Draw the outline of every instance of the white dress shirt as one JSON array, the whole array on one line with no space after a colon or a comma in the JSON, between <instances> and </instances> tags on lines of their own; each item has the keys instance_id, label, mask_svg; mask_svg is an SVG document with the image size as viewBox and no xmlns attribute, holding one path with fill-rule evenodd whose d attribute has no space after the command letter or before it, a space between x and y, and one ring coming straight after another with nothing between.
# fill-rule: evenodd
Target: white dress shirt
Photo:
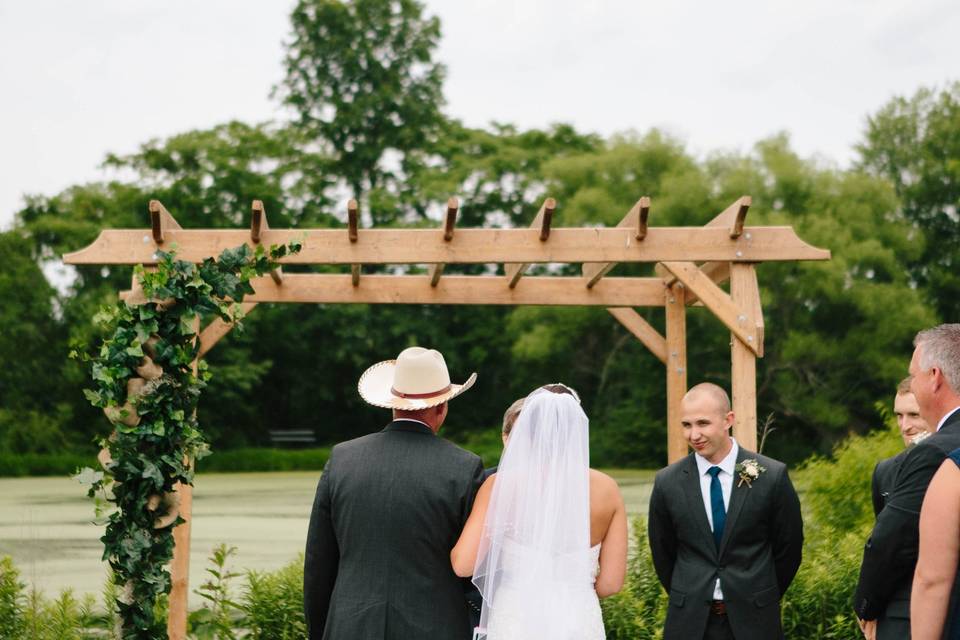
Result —
<instances>
[{"instance_id":1,"label":"white dress shirt","mask_svg":"<svg viewBox=\"0 0 960 640\"><path fill-rule=\"evenodd\" d=\"M951 410L946 413L937 425L936 429L937 433L940 429L951 416L960 410L960 405Z\"/></svg>"},{"instance_id":2,"label":"white dress shirt","mask_svg":"<svg viewBox=\"0 0 960 640\"><path fill-rule=\"evenodd\" d=\"M734 474L739 447L735 439L731 438L732 444L731 449L721 462L715 465L697 453L694 453L700 479L700 487L706 515L712 531L714 526L713 522L712 505L710 490L712 478L707 471L714 466L720 467L721 471L718 475L723 497L725 511L728 511L733 486ZM723 596L719 576L715 584L713 599L722 600Z\"/></svg>"}]
</instances>

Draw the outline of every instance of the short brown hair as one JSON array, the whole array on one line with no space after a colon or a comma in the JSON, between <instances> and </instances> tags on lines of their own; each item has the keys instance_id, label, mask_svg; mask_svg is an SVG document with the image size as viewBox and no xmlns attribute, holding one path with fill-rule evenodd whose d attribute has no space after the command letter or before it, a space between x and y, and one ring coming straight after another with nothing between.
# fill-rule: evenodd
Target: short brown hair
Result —
<instances>
[{"instance_id":1,"label":"short brown hair","mask_svg":"<svg viewBox=\"0 0 960 640\"><path fill-rule=\"evenodd\" d=\"M897 395L913 394L910 384L913 376L909 376L900 381L900 382L897 386L896 396Z\"/></svg>"}]
</instances>

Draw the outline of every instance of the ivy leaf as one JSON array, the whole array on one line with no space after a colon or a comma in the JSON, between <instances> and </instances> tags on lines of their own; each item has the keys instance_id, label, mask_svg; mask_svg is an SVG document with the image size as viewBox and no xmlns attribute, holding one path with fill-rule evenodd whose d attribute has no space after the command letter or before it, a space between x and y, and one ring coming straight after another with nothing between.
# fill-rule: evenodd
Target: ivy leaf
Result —
<instances>
[{"instance_id":1,"label":"ivy leaf","mask_svg":"<svg viewBox=\"0 0 960 640\"><path fill-rule=\"evenodd\" d=\"M81 469L72 477L81 484L88 485L93 485L102 481L104 477L104 473L93 469L89 467L85 467Z\"/></svg>"},{"instance_id":2,"label":"ivy leaf","mask_svg":"<svg viewBox=\"0 0 960 640\"><path fill-rule=\"evenodd\" d=\"M101 406L102 398L100 393L89 389L84 389L83 393L85 397L92 405L97 406Z\"/></svg>"},{"instance_id":3,"label":"ivy leaf","mask_svg":"<svg viewBox=\"0 0 960 640\"><path fill-rule=\"evenodd\" d=\"M164 481L163 476L158 467L152 462L148 460L144 460L144 466L141 475L142 478L152 480L156 488L162 488Z\"/></svg>"}]
</instances>

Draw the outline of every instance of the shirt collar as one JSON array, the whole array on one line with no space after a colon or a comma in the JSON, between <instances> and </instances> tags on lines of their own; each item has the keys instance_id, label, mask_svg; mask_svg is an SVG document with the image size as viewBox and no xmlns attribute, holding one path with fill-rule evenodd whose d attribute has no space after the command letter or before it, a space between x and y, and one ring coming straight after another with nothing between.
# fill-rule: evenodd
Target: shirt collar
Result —
<instances>
[{"instance_id":1,"label":"shirt collar","mask_svg":"<svg viewBox=\"0 0 960 640\"><path fill-rule=\"evenodd\" d=\"M947 420L960 410L960 406L959 406L946 413L943 417L939 422L935 431L939 431L941 427L945 424Z\"/></svg>"},{"instance_id":2,"label":"shirt collar","mask_svg":"<svg viewBox=\"0 0 960 640\"><path fill-rule=\"evenodd\" d=\"M706 474L709 469L714 466L720 467L722 471L732 476L734 471L739 450L739 446L735 439L731 437L732 446L731 449L725 457L719 464L715 465L699 454L695 452L694 454L698 469L698 473L702 476Z\"/></svg>"}]
</instances>

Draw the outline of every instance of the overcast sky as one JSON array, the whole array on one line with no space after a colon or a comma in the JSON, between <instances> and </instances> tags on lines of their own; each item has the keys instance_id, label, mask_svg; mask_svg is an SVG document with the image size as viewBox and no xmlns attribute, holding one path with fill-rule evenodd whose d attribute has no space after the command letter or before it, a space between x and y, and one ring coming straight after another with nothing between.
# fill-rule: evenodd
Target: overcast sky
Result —
<instances>
[{"instance_id":1,"label":"overcast sky","mask_svg":"<svg viewBox=\"0 0 960 640\"><path fill-rule=\"evenodd\" d=\"M718 149L748 150L755 141L782 130L790 132L794 147L804 155L818 154L843 166L849 163L867 116L894 95L960 78L960 2L927 0L686 1L448 0L425 3L442 20L444 37L437 56L448 66L446 113L478 127L494 120L538 128L561 120L600 134L660 127L680 137L699 155ZM285 116L268 94L282 76L282 57L293 0L100 0L92 2L0 0L0 227L8 226L25 193L53 194L70 185L110 177L98 166L107 152L130 153L147 140L235 119L253 122Z\"/></svg>"}]
</instances>

